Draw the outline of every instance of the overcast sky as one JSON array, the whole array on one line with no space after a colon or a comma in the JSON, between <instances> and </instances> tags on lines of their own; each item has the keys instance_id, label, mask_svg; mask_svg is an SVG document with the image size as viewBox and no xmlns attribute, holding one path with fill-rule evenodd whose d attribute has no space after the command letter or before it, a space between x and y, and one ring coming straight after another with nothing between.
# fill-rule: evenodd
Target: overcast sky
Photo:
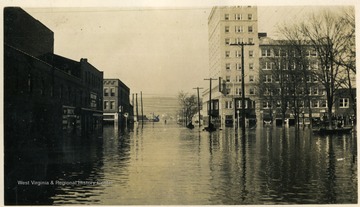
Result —
<instances>
[{"instance_id":1,"label":"overcast sky","mask_svg":"<svg viewBox=\"0 0 360 207\"><path fill-rule=\"evenodd\" d=\"M191 88L199 86L204 88L208 86L208 81L202 80L208 77L209 64L208 47L208 17L211 10L211 6L173 7L158 8L148 7L112 7L80 8L76 7L68 8L33 8L23 7L28 13L41 22L54 32L55 42L55 53L62 56L78 61L82 58L88 58L89 62L104 73L104 78L118 78L131 88L131 93L143 92L144 96L149 95L176 95L180 91L197 92ZM258 10L259 32L267 32L270 37L275 35L275 26L285 21L298 19L315 8L302 6L294 7L270 7L259 6Z\"/></svg>"}]
</instances>

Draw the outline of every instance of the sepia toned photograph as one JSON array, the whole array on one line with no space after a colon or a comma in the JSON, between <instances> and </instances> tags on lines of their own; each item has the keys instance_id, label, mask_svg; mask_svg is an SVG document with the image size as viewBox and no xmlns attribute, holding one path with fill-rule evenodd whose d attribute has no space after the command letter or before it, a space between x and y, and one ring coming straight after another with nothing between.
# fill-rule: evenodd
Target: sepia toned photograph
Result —
<instances>
[{"instance_id":1,"label":"sepia toned photograph","mask_svg":"<svg viewBox=\"0 0 360 207\"><path fill-rule=\"evenodd\" d=\"M158 5L154 4L60 6L44 5L3 5L3 185L4 205L216 205L245 205L358 204L357 116L355 4L334 5L279 5L245 4L240 1L229 4Z\"/></svg>"}]
</instances>

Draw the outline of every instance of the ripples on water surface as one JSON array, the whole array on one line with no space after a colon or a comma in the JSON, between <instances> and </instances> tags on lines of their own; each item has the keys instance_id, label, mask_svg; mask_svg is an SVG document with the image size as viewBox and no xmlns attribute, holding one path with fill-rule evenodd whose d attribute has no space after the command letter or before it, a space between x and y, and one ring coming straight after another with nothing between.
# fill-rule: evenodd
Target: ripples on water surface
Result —
<instances>
[{"instance_id":1,"label":"ripples on water surface","mask_svg":"<svg viewBox=\"0 0 360 207\"><path fill-rule=\"evenodd\" d=\"M121 135L111 127L105 127L103 136L88 143L81 142L74 145L73 141L64 144L63 151L66 156L62 156L51 165L53 179L68 181L74 180L103 182L97 185L72 185L56 186L50 200L55 204L104 204L108 205L115 204L119 205L136 204L148 205L175 204L179 205L190 204L301 204L327 204L331 203L346 204L357 204L357 158L356 139L355 135L334 136L323 137L313 136L309 130L301 131L295 136L294 128L259 128L247 132L245 137L237 133L231 128L213 133L204 132L197 129L190 130L175 124L149 123L129 133Z\"/></svg>"}]
</instances>

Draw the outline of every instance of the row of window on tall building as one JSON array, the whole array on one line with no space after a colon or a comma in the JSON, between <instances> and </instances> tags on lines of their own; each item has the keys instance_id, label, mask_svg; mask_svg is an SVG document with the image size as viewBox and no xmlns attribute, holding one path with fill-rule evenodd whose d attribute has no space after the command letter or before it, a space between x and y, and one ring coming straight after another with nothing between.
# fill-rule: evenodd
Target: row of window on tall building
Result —
<instances>
[{"instance_id":1,"label":"row of window on tall building","mask_svg":"<svg viewBox=\"0 0 360 207\"><path fill-rule=\"evenodd\" d=\"M245 29L246 27L241 25L237 25L239 26L234 26L233 31L236 33L242 33L246 32ZM253 33L254 31L253 26L251 25L249 26L247 26L247 31L249 33ZM225 26L224 28L224 32L226 33L230 33L230 31L232 27L230 26Z\"/></svg>"},{"instance_id":2,"label":"row of window on tall building","mask_svg":"<svg viewBox=\"0 0 360 207\"><path fill-rule=\"evenodd\" d=\"M300 55L299 53L294 50L289 51L287 50L275 49L263 48L265 49L261 49L261 57L299 57ZM317 53L315 49L311 48L310 48L303 51L304 52L304 56L309 57L317 57Z\"/></svg>"},{"instance_id":3,"label":"row of window on tall building","mask_svg":"<svg viewBox=\"0 0 360 207\"><path fill-rule=\"evenodd\" d=\"M225 90L226 95L240 95L240 96L242 95L241 88L242 87L234 87L232 91L231 88L227 88L225 89L226 91ZM257 93L255 93L256 91L254 87L250 87L246 93L245 91L245 95L254 95Z\"/></svg>"},{"instance_id":4,"label":"row of window on tall building","mask_svg":"<svg viewBox=\"0 0 360 207\"><path fill-rule=\"evenodd\" d=\"M225 105L224 106L225 109L233 109L234 105L235 102L235 104L236 109L241 109L242 107L242 101L240 100L232 101L234 100L229 100L224 102ZM245 103L245 107L243 108L247 109L250 105L251 108L255 108L255 103L256 105L255 101L250 101L246 100Z\"/></svg>"},{"instance_id":5,"label":"row of window on tall building","mask_svg":"<svg viewBox=\"0 0 360 207\"><path fill-rule=\"evenodd\" d=\"M225 69L228 71L232 69L232 64L230 63L226 63L225 65ZM242 66L242 64L240 63L235 63L234 65L236 70L241 70ZM249 63L248 65L248 69L251 70L255 69L254 68L254 63Z\"/></svg>"},{"instance_id":6,"label":"row of window on tall building","mask_svg":"<svg viewBox=\"0 0 360 207\"><path fill-rule=\"evenodd\" d=\"M327 102L327 100L310 100L310 104L311 108L326 108L328 107ZM339 108L349 108L349 98L339 98L338 100L338 104ZM270 101L263 101L263 107L264 109L268 109L272 108L272 102ZM299 106L300 107L308 107L308 105L306 101L300 101L297 103ZM279 100L274 102L274 106L275 106L278 108L282 107L281 106L281 100L280 102ZM287 102L287 107L289 106L289 102Z\"/></svg>"},{"instance_id":7,"label":"row of window on tall building","mask_svg":"<svg viewBox=\"0 0 360 207\"><path fill-rule=\"evenodd\" d=\"M281 79L281 75L277 75L267 74L262 76L263 83L271 83L276 82L274 83L279 83ZM318 78L315 76L310 76L310 75L306 77L301 77L300 80L302 81L306 81L308 83L318 83ZM294 76L289 76L288 74L284 74L283 77L284 82L290 82L295 81Z\"/></svg>"},{"instance_id":8,"label":"row of window on tall building","mask_svg":"<svg viewBox=\"0 0 360 207\"><path fill-rule=\"evenodd\" d=\"M247 39L241 38L225 38L225 45L235 44L248 43L252 43L250 44L254 43L254 38L251 38L251 37ZM246 40L248 41L245 41Z\"/></svg>"},{"instance_id":9,"label":"row of window on tall building","mask_svg":"<svg viewBox=\"0 0 360 207\"><path fill-rule=\"evenodd\" d=\"M253 14L249 13L250 14L245 14L237 13L235 14L231 14L233 15L228 14L224 14L224 20L253 20Z\"/></svg>"}]
</instances>

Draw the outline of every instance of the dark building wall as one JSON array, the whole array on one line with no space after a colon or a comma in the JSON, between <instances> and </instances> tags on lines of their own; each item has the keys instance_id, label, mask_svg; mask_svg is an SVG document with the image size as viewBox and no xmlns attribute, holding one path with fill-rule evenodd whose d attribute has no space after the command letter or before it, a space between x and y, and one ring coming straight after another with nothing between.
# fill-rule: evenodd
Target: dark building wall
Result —
<instances>
[{"instance_id":1,"label":"dark building wall","mask_svg":"<svg viewBox=\"0 0 360 207\"><path fill-rule=\"evenodd\" d=\"M54 33L40 22L31 16L20 8L16 7L5 7L4 10L4 42L29 54L33 56L38 57L45 54L54 52Z\"/></svg>"},{"instance_id":2,"label":"dark building wall","mask_svg":"<svg viewBox=\"0 0 360 207\"><path fill-rule=\"evenodd\" d=\"M99 71L84 58L83 57L80 61L80 71L82 83L85 87L86 91L87 90L85 95L87 98L86 107L93 109L91 110L96 110L102 113L103 107L103 72Z\"/></svg>"},{"instance_id":3,"label":"dark building wall","mask_svg":"<svg viewBox=\"0 0 360 207\"><path fill-rule=\"evenodd\" d=\"M53 68L48 64L11 47L5 46L4 63L4 119L5 147L9 149L21 147L21 144L32 143L37 143L49 147L53 146L57 136L61 134L61 105L57 99L56 88L54 88Z\"/></svg>"}]
</instances>

